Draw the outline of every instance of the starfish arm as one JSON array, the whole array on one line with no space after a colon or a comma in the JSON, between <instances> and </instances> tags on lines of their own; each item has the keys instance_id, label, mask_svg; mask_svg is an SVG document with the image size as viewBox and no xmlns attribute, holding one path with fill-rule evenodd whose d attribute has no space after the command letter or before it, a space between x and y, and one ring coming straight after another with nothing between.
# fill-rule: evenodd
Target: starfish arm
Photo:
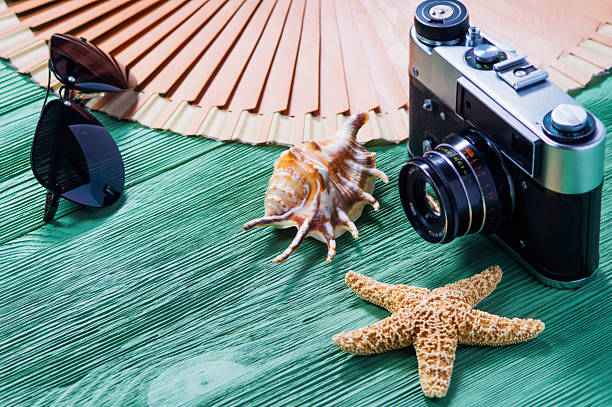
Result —
<instances>
[{"instance_id":1,"label":"starfish arm","mask_svg":"<svg viewBox=\"0 0 612 407\"><path fill-rule=\"evenodd\" d=\"M497 346L517 343L526 341L535 337L544 330L545 325L542 321L535 319L523 319L515 318L511 319L487 313L483 311L471 309L462 319L457 325L459 342L463 344L474 345L482 345Z\"/></svg>"},{"instance_id":2,"label":"starfish arm","mask_svg":"<svg viewBox=\"0 0 612 407\"><path fill-rule=\"evenodd\" d=\"M423 393L428 397L444 397L449 387L454 363L457 340L449 335L445 332L435 331L431 331L425 335L421 335L416 338L414 345L418 362L419 374L420 382Z\"/></svg>"},{"instance_id":3,"label":"starfish arm","mask_svg":"<svg viewBox=\"0 0 612 407\"><path fill-rule=\"evenodd\" d=\"M370 326L352 331L337 334L332 337L334 344L341 349L349 353L363 355L381 353L406 347L411 344L410 337L406 325L402 323L400 315L394 314Z\"/></svg>"},{"instance_id":4,"label":"starfish arm","mask_svg":"<svg viewBox=\"0 0 612 407\"><path fill-rule=\"evenodd\" d=\"M345 277L345 281L348 287L360 297L365 300L384 308L393 313L410 302L415 302L421 299L425 295L429 293L428 289L417 287L412 287L404 285L397 285L382 283L353 271L349 271Z\"/></svg>"},{"instance_id":5,"label":"starfish arm","mask_svg":"<svg viewBox=\"0 0 612 407\"><path fill-rule=\"evenodd\" d=\"M465 302L473 307L489 295L500 281L502 276L502 272L500 266L492 266L470 278L460 280L456 282L434 290L435 293L444 293L449 294L456 299Z\"/></svg>"}]
</instances>

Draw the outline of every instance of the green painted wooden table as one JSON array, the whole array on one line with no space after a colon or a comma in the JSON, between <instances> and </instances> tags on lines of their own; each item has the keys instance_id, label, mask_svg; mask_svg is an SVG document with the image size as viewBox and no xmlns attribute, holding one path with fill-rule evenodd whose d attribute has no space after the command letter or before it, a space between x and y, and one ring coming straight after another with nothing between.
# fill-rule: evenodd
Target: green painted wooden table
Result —
<instances>
[{"instance_id":1,"label":"green painted wooden table","mask_svg":"<svg viewBox=\"0 0 612 407\"><path fill-rule=\"evenodd\" d=\"M467 236L444 246L427 244L411 229L403 213L396 188L398 172L406 159L405 145L374 145L379 167L392 179L387 186L378 182L374 194L382 204L379 213L367 208L357 223L361 237L356 241L347 233L338 239L338 254L331 264L322 263L327 251L322 243L309 238L289 260L277 266L270 261L288 245L295 231L266 228L245 232L239 226L263 213L263 199L272 164L283 148L274 146L255 147L180 136L97 115L116 140L126 161L126 197L113 207L100 210L84 209L63 201L55 223L42 225L43 190L33 178L29 165L29 148L45 92L2 64L0 78L0 405L77 406L311 405L454 405L458 406L611 405L612 318L611 280L612 184L605 182L602 220L600 278L577 291L561 291L541 285L506 254L482 236ZM475 274L493 263L501 265L505 274L498 288L478 308L507 317L537 317L546 322L546 330L533 341L499 348L459 346L449 394L442 400L426 400L419 387L416 356L413 348L370 357L349 356L332 345L332 334L361 327L387 316L387 312L358 298L343 283L344 274L351 268L382 281L433 288ZM608 77L579 94L576 99L599 116L612 134L612 77ZM612 146L607 145L606 178L612 176Z\"/></svg>"}]
</instances>

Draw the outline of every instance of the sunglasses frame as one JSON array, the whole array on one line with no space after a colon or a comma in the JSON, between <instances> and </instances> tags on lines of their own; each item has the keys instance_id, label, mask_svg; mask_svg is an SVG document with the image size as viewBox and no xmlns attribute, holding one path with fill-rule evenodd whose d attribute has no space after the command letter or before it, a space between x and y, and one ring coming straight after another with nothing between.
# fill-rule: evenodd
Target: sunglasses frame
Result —
<instances>
[{"instance_id":1,"label":"sunglasses frame","mask_svg":"<svg viewBox=\"0 0 612 407\"><path fill-rule=\"evenodd\" d=\"M49 42L50 52L49 65L49 69L60 82L67 88L71 90L77 90L86 93L91 93L92 89L80 87L75 78L71 77L64 78L58 71L53 60L53 43L60 41L65 45L72 46L88 53L91 58L100 58L112 66L114 71L105 70L102 74L111 75L115 76L112 80L116 82L114 85L115 89L111 91L119 92L128 90L136 87L136 82L134 77L130 74L129 70L119 63L116 59L82 37L78 38L65 34L53 34ZM71 55L71 59L79 65L84 66L89 62L81 55ZM110 91L105 88L96 91ZM64 50L62 50L64 54L69 54ZM60 52L59 49L54 52Z\"/></svg>"},{"instance_id":2,"label":"sunglasses frame","mask_svg":"<svg viewBox=\"0 0 612 407\"><path fill-rule=\"evenodd\" d=\"M50 182L46 182L37 172L34 163L34 147L45 112L50 106L47 102L51 87L51 71L62 84L58 92L59 99L49 103L62 103L84 119L88 124L105 128L95 117L77 103L79 94L74 92L90 93L101 92L119 92L128 90L133 88L134 79L129 75L129 71L118 63L114 58L83 38L78 39L72 36L64 34L54 34L49 41L50 52L48 85L40 116L35 133L31 157L31 165L34 176L40 184L47 187L43 219L45 223L50 222L55 216L61 197L87 207L101 207L75 201L63 195L66 191L62 191L58 185L52 186L55 182L52 177ZM121 88L109 89L111 85L99 82L103 89L81 88L72 75L65 79L58 71L54 63L52 43L57 39L64 41L77 50L81 49L111 65L116 80L115 84L123 85ZM102 207L108 206L118 200L122 192L115 191L111 186L105 184L103 188L104 197ZM53 169L59 153L56 135L53 142L51 161L50 166L52 175L55 171ZM64 51L67 56L87 70L87 61L79 62L83 58L80 54L75 58ZM59 119L62 124L58 127L66 128L66 115ZM120 152L117 150L123 167L123 162Z\"/></svg>"}]
</instances>

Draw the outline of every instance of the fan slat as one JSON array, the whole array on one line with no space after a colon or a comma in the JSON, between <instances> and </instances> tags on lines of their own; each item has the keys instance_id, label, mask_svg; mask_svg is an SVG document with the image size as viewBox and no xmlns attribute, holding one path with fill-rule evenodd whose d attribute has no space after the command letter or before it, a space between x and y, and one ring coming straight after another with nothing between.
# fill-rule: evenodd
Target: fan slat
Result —
<instances>
[{"instance_id":1,"label":"fan slat","mask_svg":"<svg viewBox=\"0 0 612 407\"><path fill-rule=\"evenodd\" d=\"M533 41L535 34L512 20L505 19L503 24L504 28L500 31L498 20L499 16L489 8L480 7L476 8L472 7L470 11L476 23L480 25L483 30L487 32L495 33L496 38L507 42L516 46L518 50L527 53L531 58L536 57L542 60L551 61L560 56L563 50L554 44L544 39L537 41ZM469 7L472 4L465 4Z\"/></svg>"},{"instance_id":2,"label":"fan slat","mask_svg":"<svg viewBox=\"0 0 612 407\"><path fill-rule=\"evenodd\" d=\"M36 32L36 36L29 41L21 43L7 52L2 57L10 56L39 41L47 41L54 32L72 32L76 29L84 25L117 8L124 6L128 0L114 0L105 3L101 3L89 8L85 6L93 2L90 1L86 2L77 9L69 14L66 18L58 19L67 13L66 8L71 4L57 4L21 18L24 22L33 27L44 25L44 28ZM57 11L58 15L53 14Z\"/></svg>"},{"instance_id":3,"label":"fan slat","mask_svg":"<svg viewBox=\"0 0 612 407\"><path fill-rule=\"evenodd\" d=\"M305 0L293 0L291 6L283 31L281 39L271 67L270 73L266 82L260 105L256 110L258 113L263 114L258 141L260 143L274 141L274 135L270 131L274 113L283 111L287 108L300 39L302 23L305 9Z\"/></svg>"},{"instance_id":4,"label":"fan slat","mask_svg":"<svg viewBox=\"0 0 612 407\"><path fill-rule=\"evenodd\" d=\"M600 71L600 69L577 57L566 54L559 59L554 60L550 65L553 67L584 86Z\"/></svg>"},{"instance_id":5,"label":"fan slat","mask_svg":"<svg viewBox=\"0 0 612 407\"><path fill-rule=\"evenodd\" d=\"M306 4L302 28L302 32L296 64L287 114L294 117L293 132L293 139L292 144L297 144L306 139L304 129L305 114L318 110L319 106L319 82L320 28L320 13L319 0L310 0Z\"/></svg>"},{"instance_id":6,"label":"fan slat","mask_svg":"<svg viewBox=\"0 0 612 407\"><path fill-rule=\"evenodd\" d=\"M605 1L586 1L564 0L555 0L555 6L558 10L563 11L570 15L578 14L599 21L607 19L609 21L612 15L612 1L607 0ZM524 8L528 8L531 2L522 0L519 0L519 4L523 5Z\"/></svg>"},{"instance_id":7,"label":"fan slat","mask_svg":"<svg viewBox=\"0 0 612 407\"><path fill-rule=\"evenodd\" d=\"M525 8L520 7L514 4L514 0L510 1L509 0L491 2L487 9L496 15L498 19L515 21L523 30L531 33L535 39L537 37L544 39L562 49L572 42L572 38L580 38L586 32L594 31L597 27L598 23L594 20L577 14L568 14L563 10L556 8L551 8L550 5L539 2L529 2L530 6ZM516 32L507 30L505 23L503 27L497 27L498 31L504 31L509 38Z\"/></svg>"},{"instance_id":8,"label":"fan slat","mask_svg":"<svg viewBox=\"0 0 612 407\"><path fill-rule=\"evenodd\" d=\"M235 92L231 99L228 109L231 113L221 139L231 139L240 116L243 111L255 109L258 103L276 51L279 43L282 32L290 6L292 0L279 0L276 5L259 42L238 84ZM196 134L204 119L199 119L191 128L188 134ZM250 137L252 142L256 142L257 134L255 133Z\"/></svg>"},{"instance_id":9,"label":"fan slat","mask_svg":"<svg viewBox=\"0 0 612 407\"><path fill-rule=\"evenodd\" d=\"M43 9L35 11L20 18L31 27L34 28L44 25L61 18L61 17L75 15L73 14L87 8L87 6L100 2L100 0L68 0L51 4Z\"/></svg>"},{"instance_id":10,"label":"fan slat","mask_svg":"<svg viewBox=\"0 0 612 407\"><path fill-rule=\"evenodd\" d=\"M326 133L331 134L336 133L338 126L337 115L347 112L349 109L349 102L344 71L344 65L342 57L342 51L338 29L335 6L333 1L323 1L321 4L321 53L320 76L320 115L325 118Z\"/></svg>"},{"instance_id":11,"label":"fan slat","mask_svg":"<svg viewBox=\"0 0 612 407\"><path fill-rule=\"evenodd\" d=\"M155 93L163 93L168 92L175 83L186 76L190 67L196 63L201 58L203 53L226 24L242 4L244 0L225 2L214 1L205 4L200 10L187 20L175 31L167 39L174 38L174 33L178 32L182 29L188 29L193 26L198 19L205 18L209 21L168 61L149 83L142 88L146 91ZM164 50L165 44L161 43L154 49L158 49L161 55L164 55ZM201 79L191 83L194 87ZM180 36L176 39L180 40Z\"/></svg>"},{"instance_id":12,"label":"fan slat","mask_svg":"<svg viewBox=\"0 0 612 407\"><path fill-rule=\"evenodd\" d=\"M28 32L28 39L34 38L35 36L29 28L26 23L20 21L14 13L10 12L6 13L0 14L0 38L15 32L24 30ZM6 48L6 51L3 48L3 53L15 47L13 42L9 47Z\"/></svg>"},{"instance_id":13,"label":"fan slat","mask_svg":"<svg viewBox=\"0 0 612 407\"><path fill-rule=\"evenodd\" d=\"M404 90L402 84L397 76L392 63L386 52L383 44L369 19L366 11L360 1L351 2L354 18L362 23L358 25L358 29L363 47L369 51L366 55L374 82L374 85L377 90L382 111L387 112L397 112L398 109L408 104L408 95ZM398 116L393 114L390 118L392 132L388 137L392 140L401 140L407 138L407 132ZM378 134L386 134L381 131Z\"/></svg>"},{"instance_id":14,"label":"fan slat","mask_svg":"<svg viewBox=\"0 0 612 407\"><path fill-rule=\"evenodd\" d=\"M367 111L379 108L379 101L368 64L366 53L359 39L359 33L354 19L352 13L349 0L336 0L336 6L338 23L343 53L345 71L349 96L351 114L360 111Z\"/></svg>"},{"instance_id":15,"label":"fan slat","mask_svg":"<svg viewBox=\"0 0 612 407\"><path fill-rule=\"evenodd\" d=\"M263 32L265 26L271 14L277 0L263 0L252 17L227 56L204 94L200 95L200 98L195 101L196 104L201 106L205 109L209 106L213 106L224 107L229 101L230 97L244 70Z\"/></svg>"},{"instance_id":16,"label":"fan slat","mask_svg":"<svg viewBox=\"0 0 612 407\"><path fill-rule=\"evenodd\" d=\"M612 66L612 48L607 47L604 45L591 39L587 39L579 44L578 48L598 57L604 59L606 67Z\"/></svg>"},{"instance_id":17,"label":"fan slat","mask_svg":"<svg viewBox=\"0 0 612 407\"><path fill-rule=\"evenodd\" d=\"M8 6L9 10L13 11L13 12L18 14L27 12L48 4L58 1L56 0L24 0L22 1L11 2Z\"/></svg>"},{"instance_id":18,"label":"fan slat","mask_svg":"<svg viewBox=\"0 0 612 407\"><path fill-rule=\"evenodd\" d=\"M162 127L176 113L178 108L185 102L192 102L199 98L201 93L206 89L228 54L237 50L236 45L239 41L240 35L247 26L261 1L243 2L237 11L225 26L218 28L222 30L201 58L187 71L186 75L175 82L165 93L172 99L168 104L166 109L157 117L153 127ZM213 23L214 19L194 38L194 42L201 43L196 39L200 36L205 39L213 37L206 32L206 28L218 29ZM208 105L203 110L207 113L212 106ZM195 120L191 116L190 121Z\"/></svg>"},{"instance_id":19,"label":"fan slat","mask_svg":"<svg viewBox=\"0 0 612 407\"><path fill-rule=\"evenodd\" d=\"M608 47L612 47L612 38L604 35L599 32L594 32L589 35L589 38L594 40Z\"/></svg>"},{"instance_id":20,"label":"fan slat","mask_svg":"<svg viewBox=\"0 0 612 407\"><path fill-rule=\"evenodd\" d=\"M261 0L252 0L244 2L226 25L222 27L221 31L204 54L189 71L185 77L180 80L176 89L169 92L171 98L193 102L196 101L209 83L215 72L236 43L241 33L247 25L250 19L261 2Z\"/></svg>"},{"instance_id":21,"label":"fan slat","mask_svg":"<svg viewBox=\"0 0 612 407\"><path fill-rule=\"evenodd\" d=\"M77 31L76 35L83 37L91 41L97 40L100 37L105 34L119 29L120 25L123 24L130 19L138 19L141 13L145 12L149 8L162 2L164 0L140 0L138 1L126 2L127 6L118 12L112 13L105 13L91 25L89 25L84 28Z\"/></svg>"},{"instance_id":22,"label":"fan slat","mask_svg":"<svg viewBox=\"0 0 612 407\"><path fill-rule=\"evenodd\" d=\"M114 13L123 8L129 4L129 0L114 0L101 3L99 3L87 8L83 8L75 12L70 14L67 18L52 22L41 30L37 32L37 38L45 40L49 39L53 33L60 32L62 33L73 32L79 28L89 23L98 24L97 20L110 13Z\"/></svg>"},{"instance_id":23,"label":"fan slat","mask_svg":"<svg viewBox=\"0 0 612 407\"><path fill-rule=\"evenodd\" d=\"M387 19L398 34L398 39L403 42L407 48L409 48L410 38L410 30L414 19L413 17L414 11L421 0L405 0L401 1L393 0L378 0L378 4ZM470 8L470 18L472 11Z\"/></svg>"},{"instance_id":24,"label":"fan slat","mask_svg":"<svg viewBox=\"0 0 612 407\"><path fill-rule=\"evenodd\" d=\"M229 53L222 63L202 97L197 100L196 104L201 107L200 111L192 121L198 121L197 128L202 123L212 107L221 107L227 104L232 93L263 31L265 25L274 7L276 0L264 0L259 6L242 32ZM218 138L223 139L222 135Z\"/></svg>"},{"instance_id":25,"label":"fan slat","mask_svg":"<svg viewBox=\"0 0 612 407\"><path fill-rule=\"evenodd\" d=\"M355 1L351 3L353 14L356 20L361 22L357 27L364 49L369 50L365 55L368 61L374 84L377 90L382 108L387 111L405 106L408 102L408 96L403 90L402 85L393 68L392 63L385 50L384 46L377 33L360 1Z\"/></svg>"},{"instance_id":26,"label":"fan slat","mask_svg":"<svg viewBox=\"0 0 612 407\"><path fill-rule=\"evenodd\" d=\"M161 41L181 23L198 9L207 0L177 0L172 2L163 1L159 6L147 11L137 19L132 19L125 22L96 42L99 47L112 54L126 66L133 63L136 59L148 51L153 46Z\"/></svg>"},{"instance_id":27,"label":"fan slat","mask_svg":"<svg viewBox=\"0 0 612 407\"><path fill-rule=\"evenodd\" d=\"M172 85L185 71L193 59L197 58L200 47L205 46L202 42L204 36L194 36L201 27L207 29L210 25L206 23L225 2L224 0L211 0L185 21L175 30L148 52L145 56L130 67L140 82L146 84L141 88L152 93L165 93ZM161 69L149 83L146 82L150 75L157 69Z\"/></svg>"},{"instance_id":28,"label":"fan slat","mask_svg":"<svg viewBox=\"0 0 612 407\"><path fill-rule=\"evenodd\" d=\"M589 62L603 70L605 70L612 66L612 57L607 58L601 55L596 54L583 47L577 46L569 50L569 54L575 55Z\"/></svg>"},{"instance_id":29,"label":"fan slat","mask_svg":"<svg viewBox=\"0 0 612 407\"><path fill-rule=\"evenodd\" d=\"M383 13L378 2L372 1L361 1L366 10L388 56L392 62L392 65L395 70L396 74L402 85L405 94L408 95L409 89L408 79L409 53L409 48L402 39L399 33Z\"/></svg>"},{"instance_id":30,"label":"fan slat","mask_svg":"<svg viewBox=\"0 0 612 407\"><path fill-rule=\"evenodd\" d=\"M378 97L368 65L367 59L361 43L359 40L359 34L352 13L349 0L336 0L336 9L339 29L343 53L345 72L347 83L347 89L349 96L349 105L351 113L370 111L379 108L380 104ZM370 125L366 124L359 133L359 141L366 142L373 139L373 133Z\"/></svg>"},{"instance_id":31,"label":"fan slat","mask_svg":"<svg viewBox=\"0 0 612 407\"><path fill-rule=\"evenodd\" d=\"M563 34L570 32L574 34L564 39L571 41L574 38L579 37L592 30L596 29L599 22L603 16L607 16L612 19L612 2L585 1L565 0L556 0L553 8L543 2L534 2L530 0L503 0L504 6L509 6L508 12L518 12L518 14L512 14L514 20L520 20L522 18L530 18L526 21L535 22L542 35L552 41L564 38ZM562 36L557 38L553 36L558 33L562 31Z\"/></svg>"}]
</instances>

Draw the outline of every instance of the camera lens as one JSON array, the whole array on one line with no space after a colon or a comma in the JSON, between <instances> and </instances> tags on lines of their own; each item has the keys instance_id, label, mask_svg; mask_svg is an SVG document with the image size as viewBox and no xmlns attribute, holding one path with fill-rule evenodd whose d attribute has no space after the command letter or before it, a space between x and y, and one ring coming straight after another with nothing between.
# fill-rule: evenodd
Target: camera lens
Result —
<instances>
[{"instance_id":1,"label":"camera lens","mask_svg":"<svg viewBox=\"0 0 612 407\"><path fill-rule=\"evenodd\" d=\"M425 198L430 211L433 215L438 217L441 216L441 210L438 196L433 188L430 183L426 183L424 193Z\"/></svg>"},{"instance_id":2,"label":"camera lens","mask_svg":"<svg viewBox=\"0 0 612 407\"><path fill-rule=\"evenodd\" d=\"M511 217L513 209L513 187L511 178L505 170L501 156L494 145L490 144L484 137L473 131L469 131L462 135L451 134L432 150L419 157L412 158L401 170L399 180L400 197L407 216L417 233L426 240L433 243L448 243L456 237L475 233L492 234Z\"/></svg>"}]
</instances>

